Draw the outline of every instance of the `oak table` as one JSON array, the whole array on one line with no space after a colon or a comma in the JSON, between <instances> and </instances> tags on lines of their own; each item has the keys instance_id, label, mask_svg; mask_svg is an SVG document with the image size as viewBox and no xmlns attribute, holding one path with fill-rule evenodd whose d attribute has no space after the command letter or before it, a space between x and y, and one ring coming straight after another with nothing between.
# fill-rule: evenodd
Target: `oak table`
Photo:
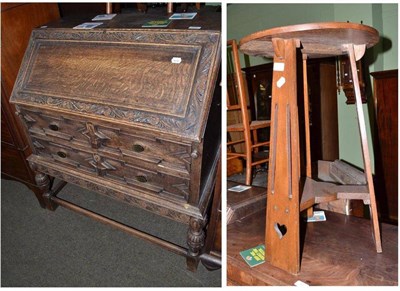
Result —
<instances>
[{"instance_id":1,"label":"oak table","mask_svg":"<svg viewBox=\"0 0 400 291\"><path fill-rule=\"evenodd\" d=\"M266 227L265 237L266 251L266 260L275 266L294 274L298 273L300 269L300 211L307 210L310 217L313 204L340 199L360 199L370 206L375 244L377 253L382 252L375 197L366 132L364 115L362 106L359 82L356 69L356 61L362 58L366 49L376 44L379 39L379 34L374 28L359 24L334 22L294 25L274 28L254 33L243 38L240 42L240 50L245 54L258 56L273 57L273 76L269 171L268 176ZM366 180L366 185L341 185L313 180L311 170L307 73L307 59L333 56L348 55L350 60L354 84L356 100L356 105ZM302 55L304 98L306 171L304 178L301 172L301 137L299 133L299 116L297 100L297 54Z\"/></svg>"}]
</instances>

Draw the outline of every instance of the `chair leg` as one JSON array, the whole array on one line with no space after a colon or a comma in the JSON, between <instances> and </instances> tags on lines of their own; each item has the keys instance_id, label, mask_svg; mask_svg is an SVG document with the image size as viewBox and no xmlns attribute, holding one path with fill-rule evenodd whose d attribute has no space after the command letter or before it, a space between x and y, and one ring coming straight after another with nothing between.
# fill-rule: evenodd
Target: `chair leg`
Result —
<instances>
[{"instance_id":1,"label":"chair leg","mask_svg":"<svg viewBox=\"0 0 400 291\"><path fill-rule=\"evenodd\" d=\"M252 164L251 153L250 151L250 155L247 156L246 161L246 179L245 184L247 185L251 185L252 181Z\"/></svg>"},{"instance_id":2,"label":"chair leg","mask_svg":"<svg viewBox=\"0 0 400 291\"><path fill-rule=\"evenodd\" d=\"M256 130L252 130L252 132L253 144L257 144L258 143L258 139L257 130L255 129ZM255 149L252 151L257 152L260 150L258 148L253 148Z\"/></svg>"},{"instance_id":3,"label":"chair leg","mask_svg":"<svg viewBox=\"0 0 400 291\"><path fill-rule=\"evenodd\" d=\"M307 217L310 218L314 215L313 208L313 206L312 206L308 208L307 211Z\"/></svg>"},{"instance_id":4,"label":"chair leg","mask_svg":"<svg viewBox=\"0 0 400 291\"><path fill-rule=\"evenodd\" d=\"M252 143L251 141L253 133L255 132L250 131L244 134L246 140L245 145L246 149L246 185L251 185L252 181L252 146L251 148Z\"/></svg>"}]
</instances>

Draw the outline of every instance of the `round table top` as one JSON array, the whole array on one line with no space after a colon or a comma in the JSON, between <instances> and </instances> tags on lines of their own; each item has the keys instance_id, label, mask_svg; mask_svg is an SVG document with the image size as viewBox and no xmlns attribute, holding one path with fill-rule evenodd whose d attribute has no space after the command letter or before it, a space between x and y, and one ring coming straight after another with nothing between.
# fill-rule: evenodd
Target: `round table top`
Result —
<instances>
[{"instance_id":1,"label":"round table top","mask_svg":"<svg viewBox=\"0 0 400 291\"><path fill-rule=\"evenodd\" d=\"M253 33L241 39L239 45L240 50L244 53L250 55L257 56L274 57L274 52L272 42L272 38L292 39L296 39L300 40L302 53L306 54L311 58L325 57L341 55L346 53L344 45L349 44L360 45L365 44L367 48L371 47L379 42L379 34L377 30L369 26L354 23L340 22L323 22L319 23L302 24L273 28Z\"/></svg>"}]
</instances>

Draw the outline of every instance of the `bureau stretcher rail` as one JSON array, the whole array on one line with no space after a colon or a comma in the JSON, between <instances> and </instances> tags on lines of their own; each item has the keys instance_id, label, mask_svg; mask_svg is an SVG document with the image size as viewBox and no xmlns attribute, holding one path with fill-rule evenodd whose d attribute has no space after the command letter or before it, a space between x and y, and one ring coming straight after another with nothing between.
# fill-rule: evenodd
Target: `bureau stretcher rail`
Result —
<instances>
[{"instance_id":1,"label":"bureau stretcher rail","mask_svg":"<svg viewBox=\"0 0 400 291\"><path fill-rule=\"evenodd\" d=\"M79 206L66 200L59 198L55 196L51 195L50 200L60 206L96 220L104 224L112 226L129 234L145 240L155 244L176 254L186 257L188 257L188 249L157 237L137 229L114 220ZM199 257L201 260L221 267L221 259L207 254L201 254Z\"/></svg>"}]
</instances>

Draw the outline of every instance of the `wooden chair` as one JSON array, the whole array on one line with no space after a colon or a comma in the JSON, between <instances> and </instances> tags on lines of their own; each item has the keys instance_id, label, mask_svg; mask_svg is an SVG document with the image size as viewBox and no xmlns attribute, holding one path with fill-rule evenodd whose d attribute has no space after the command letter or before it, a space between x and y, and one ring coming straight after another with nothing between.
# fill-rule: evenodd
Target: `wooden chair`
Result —
<instances>
[{"instance_id":1,"label":"wooden chair","mask_svg":"<svg viewBox=\"0 0 400 291\"><path fill-rule=\"evenodd\" d=\"M257 120L251 121L249 115L247 103L247 92L242 74L237 44L235 40L229 40L227 43L228 52L231 52L233 67L234 82L234 87L237 97L237 102L234 102L227 91L227 107L228 113L231 111L238 111L241 118L241 123L227 125L227 133L229 134L233 132L243 132L242 138L234 140L231 134L231 139L227 143L227 148L240 144L244 144L243 151L238 152L233 150L227 150L227 161L242 157L246 162L246 185L251 185L252 181L252 167L268 162L269 158L267 157L256 157L256 153L260 153L259 151L260 147L269 146L269 141L259 142L257 138L257 129L267 129L270 125L270 120Z\"/></svg>"}]
</instances>

